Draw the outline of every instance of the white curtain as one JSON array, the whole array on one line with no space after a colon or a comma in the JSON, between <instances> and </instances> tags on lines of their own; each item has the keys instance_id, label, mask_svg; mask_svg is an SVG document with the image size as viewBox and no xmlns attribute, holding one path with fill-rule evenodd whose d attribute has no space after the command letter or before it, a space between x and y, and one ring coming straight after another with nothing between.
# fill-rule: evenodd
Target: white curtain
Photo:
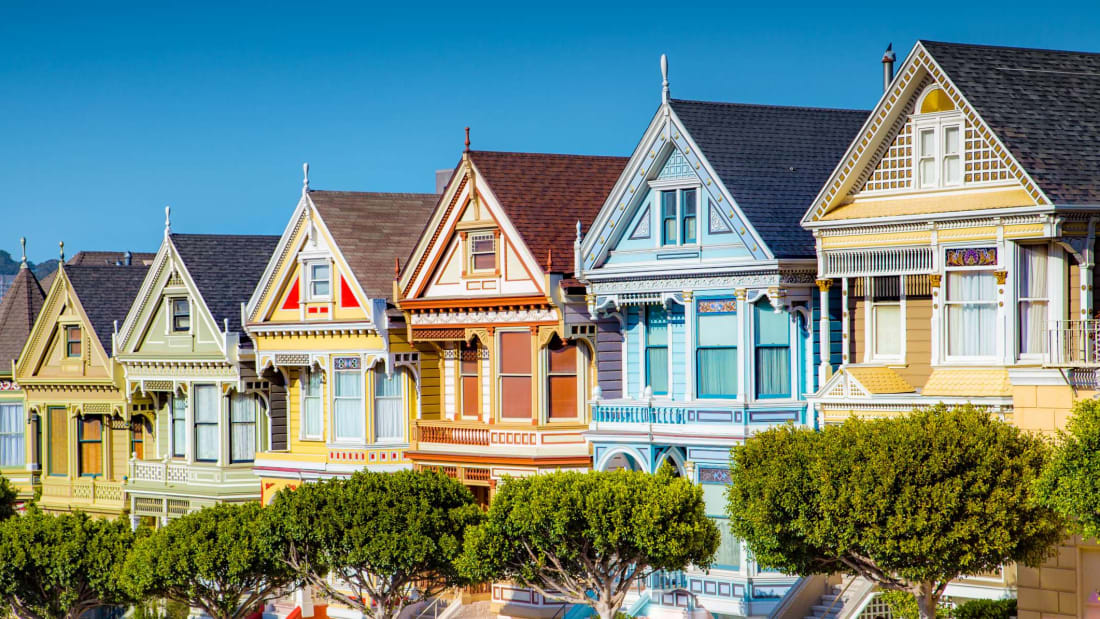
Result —
<instances>
[{"instance_id":1,"label":"white curtain","mask_svg":"<svg viewBox=\"0 0 1100 619\"><path fill-rule=\"evenodd\" d=\"M303 399L303 432L306 437L316 438L321 437L322 431L321 371L307 371L301 382L305 392Z\"/></svg>"},{"instance_id":2,"label":"white curtain","mask_svg":"<svg viewBox=\"0 0 1100 619\"><path fill-rule=\"evenodd\" d=\"M362 376L358 370L334 372L335 379L334 394L335 440L364 440L364 411L362 393Z\"/></svg>"},{"instance_id":3,"label":"white curtain","mask_svg":"<svg viewBox=\"0 0 1100 619\"><path fill-rule=\"evenodd\" d=\"M873 317L874 341L874 356L897 356L901 354L901 309L899 304L877 304L872 307Z\"/></svg>"},{"instance_id":4,"label":"white curtain","mask_svg":"<svg viewBox=\"0 0 1100 619\"><path fill-rule=\"evenodd\" d=\"M195 420L195 456L196 460L216 461L218 457L218 419L219 399L218 388L214 385L195 385L193 389L194 395L193 399Z\"/></svg>"},{"instance_id":5,"label":"white curtain","mask_svg":"<svg viewBox=\"0 0 1100 619\"><path fill-rule=\"evenodd\" d=\"M25 422L23 416L23 408L21 404L0 404L0 466L24 466L24 434Z\"/></svg>"},{"instance_id":6,"label":"white curtain","mask_svg":"<svg viewBox=\"0 0 1100 619\"><path fill-rule=\"evenodd\" d=\"M995 355L996 317L996 283L992 272L978 271L948 273L948 320L949 354L953 356L976 357L985 357Z\"/></svg>"},{"instance_id":7,"label":"white curtain","mask_svg":"<svg viewBox=\"0 0 1100 619\"><path fill-rule=\"evenodd\" d=\"M230 417L231 425L230 440L231 460L237 462L254 460L256 450L258 406L255 396L236 393L231 397L230 408Z\"/></svg>"},{"instance_id":8,"label":"white curtain","mask_svg":"<svg viewBox=\"0 0 1100 619\"><path fill-rule=\"evenodd\" d=\"M1021 353L1045 353L1046 344L1048 296L1047 271L1047 247L1040 245L1020 245L1019 278L1019 340Z\"/></svg>"},{"instance_id":9,"label":"white curtain","mask_svg":"<svg viewBox=\"0 0 1100 619\"><path fill-rule=\"evenodd\" d=\"M380 441L389 440L401 440L403 436L403 404L400 372L394 372L388 379L383 369L375 370L375 410L376 440Z\"/></svg>"},{"instance_id":10,"label":"white curtain","mask_svg":"<svg viewBox=\"0 0 1100 619\"><path fill-rule=\"evenodd\" d=\"M186 416L187 398L177 395L172 398L171 410L172 418L172 453L174 457L184 457L186 454Z\"/></svg>"}]
</instances>

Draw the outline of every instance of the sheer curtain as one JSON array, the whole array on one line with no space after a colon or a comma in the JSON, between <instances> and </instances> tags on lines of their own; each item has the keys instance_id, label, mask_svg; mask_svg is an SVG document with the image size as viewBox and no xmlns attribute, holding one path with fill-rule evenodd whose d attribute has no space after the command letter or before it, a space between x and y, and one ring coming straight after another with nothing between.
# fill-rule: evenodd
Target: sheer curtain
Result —
<instances>
[{"instance_id":1,"label":"sheer curtain","mask_svg":"<svg viewBox=\"0 0 1100 619\"><path fill-rule=\"evenodd\" d=\"M1019 246L1020 253L1019 266L1019 345L1021 354L1040 354L1045 352L1046 342L1048 297L1047 270L1047 247L1041 245Z\"/></svg>"},{"instance_id":2,"label":"sheer curtain","mask_svg":"<svg viewBox=\"0 0 1100 619\"><path fill-rule=\"evenodd\" d=\"M257 416L258 403L254 395L236 393L231 397L230 408L230 414L231 430L230 434L231 460L235 462L254 461L256 449L257 429Z\"/></svg>"},{"instance_id":3,"label":"sheer curtain","mask_svg":"<svg viewBox=\"0 0 1100 619\"><path fill-rule=\"evenodd\" d=\"M992 272L984 271L948 272L948 320L949 354L953 356L974 357L983 357L992 356L995 352L996 318L996 283Z\"/></svg>"},{"instance_id":4,"label":"sheer curtain","mask_svg":"<svg viewBox=\"0 0 1100 619\"><path fill-rule=\"evenodd\" d=\"M737 313L703 313L698 315L697 353L696 357L697 391L699 397L736 397L738 390L738 361L737 348L739 337Z\"/></svg>"},{"instance_id":5,"label":"sheer curtain","mask_svg":"<svg viewBox=\"0 0 1100 619\"><path fill-rule=\"evenodd\" d=\"M375 409L376 441L394 441L403 439L402 422L403 417L402 412L403 405L400 372L396 371L388 378L383 370L375 370Z\"/></svg>"},{"instance_id":6,"label":"sheer curtain","mask_svg":"<svg viewBox=\"0 0 1100 619\"><path fill-rule=\"evenodd\" d=\"M172 455L175 457L186 457L186 415L187 401L186 397L179 395L173 395L171 406L172 440Z\"/></svg>"},{"instance_id":7,"label":"sheer curtain","mask_svg":"<svg viewBox=\"0 0 1100 619\"><path fill-rule=\"evenodd\" d=\"M194 396L195 434L195 460L216 461L218 457L218 413L219 403L218 388L214 385L197 385L193 386Z\"/></svg>"},{"instance_id":8,"label":"sheer curtain","mask_svg":"<svg viewBox=\"0 0 1100 619\"><path fill-rule=\"evenodd\" d=\"M791 375L790 360L789 315L785 312L775 312L772 305L766 301L756 304L756 357L757 397L782 397L791 395L790 382Z\"/></svg>"},{"instance_id":9,"label":"sheer curtain","mask_svg":"<svg viewBox=\"0 0 1100 619\"><path fill-rule=\"evenodd\" d=\"M24 431L25 423L23 417L23 409L21 404L0 404L0 466L22 466L24 462Z\"/></svg>"},{"instance_id":10,"label":"sheer curtain","mask_svg":"<svg viewBox=\"0 0 1100 619\"><path fill-rule=\"evenodd\" d=\"M335 372L334 410L335 416L335 440L357 440L362 441L364 437L364 413L362 393L362 376L358 370Z\"/></svg>"},{"instance_id":11,"label":"sheer curtain","mask_svg":"<svg viewBox=\"0 0 1100 619\"><path fill-rule=\"evenodd\" d=\"M301 381L305 391L303 398L303 435L310 438L319 438L322 434L321 372L317 370L306 370L305 375Z\"/></svg>"},{"instance_id":12,"label":"sheer curtain","mask_svg":"<svg viewBox=\"0 0 1100 619\"><path fill-rule=\"evenodd\" d=\"M654 394L668 394L669 390L668 379L668 322L666 310L660 306L651 306L646 309L646 383L651 387Z\"/></svg>"}]
</instances>

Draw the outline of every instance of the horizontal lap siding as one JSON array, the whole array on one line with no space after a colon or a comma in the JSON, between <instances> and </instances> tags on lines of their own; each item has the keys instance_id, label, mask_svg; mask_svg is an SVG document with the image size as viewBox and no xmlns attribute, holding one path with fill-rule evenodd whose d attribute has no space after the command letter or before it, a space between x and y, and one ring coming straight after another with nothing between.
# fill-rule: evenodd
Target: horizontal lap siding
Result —
<instances>
[{"instance_id":1,"label":"horizontal lap siding","mask_svg":"<svg viewBox=\"0 0 1100 619\"><path fill-rule=\"evenodd\" d=\"M271 382L270 388L269 403L270 401L271 447L272 451L284 451L288 449L287 391L285 386Z\"/></svg>"},{"instance_id":2,"label":"horizontal lap siding","mask_svg":"<svg viewBox=\"0 0 1100 619\"><path fill-rule=\"evenodd\" d=\"M640 325L640 312L638 307L630 307L626 309L627 327L627 332L625 336L627 352L627 360L626 367L627 375L622 383L626 395L638 395L641 391L639 384L642 371L640 355L640 339L642 335L642 329Z\"/></svg>"},{"instance_id":3,"label":"horizontal lap siding","mask_svg":"<svg viewBox=\"0 0 1100 619\"><path fill-rule=\"evenodd\" d=\"M669 362L671 366L672 374L670 389L670 396L674 399L682 399L686 397L686 359L685 354L687 349L685 323L685 315L684 306L674 305L668 314L670 338L669 345Z\"/></svg>"},{"instance_id":4,"label":"horizontal lap siding","mask_svg":"<svg viewBox=\"0 0 1100 619\"><path fill-rule=\"evenodd\" d=\"M596 345L598 382L604 398L621 398L623 394L622 369L623 368L622 349L623 336L620 331L618 319L602 319L597 324L597 340Z\"/></svg>"},{"instance_id":5,"label":"horizontal lap siding","mask_svg":"<svg viewBox=\"0 0 1100 619\"><path fill-rule=\"evenodd\" d=\"M906 366L898 369L898 373L907 381L916 388L923 387L931 372L931 350L932 298L928 296L906 298L905 306L906 318L905 324L906 334Z\"/></svg>"}]
</instances>

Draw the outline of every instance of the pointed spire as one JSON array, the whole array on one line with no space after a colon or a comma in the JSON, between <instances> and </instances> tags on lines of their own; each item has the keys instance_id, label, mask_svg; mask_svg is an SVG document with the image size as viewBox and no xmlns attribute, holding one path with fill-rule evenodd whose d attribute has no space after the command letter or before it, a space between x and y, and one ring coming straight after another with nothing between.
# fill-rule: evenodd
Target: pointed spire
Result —
<instances>
[{"instance_id":1,"label":"pointed spire","mask_svg":"<svg viewBox=\"0 0 1100 619\"><path fill-rule=\"evenodd\" d=\"M63 265L65 261L64 245L64 241L59 241L59 248L60 264Z\"/></svg>"},{"instance_id":2,"label":"pointed spire","mask_svg":"<svg viewBox=\"0 0 1100 619\"><path fill-rule=\"evenodd\" d=\"M465 154L470 152L470 127L466 125L465 130L465 141L464 146L465 146L464 150Z\"/></svg>"},{"instance_id":3,"label":"pointed spire","mask_svg":"<svg viewBox=\"0 0 1100 619\"><path fill-rule=\"evenodd\" d=\"M552 271L553 265L553 257L552 248L549 248L547 256L546 268L547 272Z\"/></svg>"},{"instance_id":4,"label":"pointed spire","mask_svg":"<svg viewBox=\"0 0 1100 619\"><path fill-rule=\"evenodd\" d=\"M302 166L303 170L303 194L309 193L309 166L308 162L304 162Z\"/></svg>"},{"instance_id":5,"label":"pointed spire","mask_svg":"<svg viewBox=\"0 0 1100 619\"><path fill-rule=\"evenodd\" d=\"M20 268L23 269L28 268L27 258L26 253L26 237L21 237L20 241L21 245L22 253Z\"/></svg>"},{"instance_id":6,"label":"pointed spire","mask_svg":"<svg viewBox=\"0 0 1100 619\"><path fill-rule=\"evenodd\" d=\"M166 238L171 234L170 205L165 205L165 224L164 233Z\"/></svg>"},{"instance_id":7,"label":"pointed spire","mask_svg":"<svg viewBox=\"0 0 1100 619\"><path fill-rule=\"evenodd\" d=\"M662 54L660 60L660 65L662 77L662 102L666 105L669 101L670 97L670 93L668 75L668 62L666 54Z\"/></svg>"},{"instance_id":8,"label":"pointed spire","mask_svg":"<svg viewBox=\"0 0 1100 619\"><path fill-rule=\"evenodd\" d=\"M399 277L400 273L400 258L395 256L394 277L396 279Z\"/></svg>"}]
</instances>

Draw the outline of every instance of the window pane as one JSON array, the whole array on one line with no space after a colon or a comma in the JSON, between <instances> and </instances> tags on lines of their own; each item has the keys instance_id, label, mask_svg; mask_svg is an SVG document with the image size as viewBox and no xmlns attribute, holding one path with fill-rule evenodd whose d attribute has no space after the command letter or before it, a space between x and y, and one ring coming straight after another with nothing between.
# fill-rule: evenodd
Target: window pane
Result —
<instances>
[{"instance_id":1,"label":"window pane","mask_svg":"<svg viewBox=\"0 0 1100 619\"><path fill-rule=\"evenodd\" d=\"M714 560L713 566L718 568L727 569L739 569L741 561L741 545L740 541L730 533L728 520L724 519L713 519L720 533L720 544Z\"/></svg>"},{"instance_id":2,"label":"window pane","mask_svg":"<svg viewBox=\"0 0 1100 619\"><path fill-rule=\"evenodd\" d=\"M575 419L578 415L578 380L575 375L563 376L549 376L548 382L549 392L549 419Z\"/></svg>"},{"instance_id":3,"label":"window pane","mask_svg":"<svg viewBox=\"0 0 1100 619\"><path fill-rule=\"evenodd\" d=\"M677 236L676 229L677 225L676 200L676 191L661 191L662 225L662 245L676 244L677 240Z\"/></svg>"},{"instance_id":4,"label":"window pane","mask_svg":"<svg viewBox=\"0 0 1100 619\"><path fill-rule=\"evenodd\" d=\"M218 419L218 390L216 386L212 385L194 385L195 419L196 423L217 423Z\"/></svg>"},{"instance_id":5,"label":"window pane","mask_svg":"<svg viewBox=\"0 0 1100 619\"><path fill-rule=\"evenodd\" d=\"M662 213L664 218L676 218L676 197L674 191L661 191L661 197Z\"/></svg>"},{"instance_id":6,"label":"window pane","mask_svg":"<svg viewBox=\"0 0 1100 619\"><path fill-rule=\"evenodd\" d=\"M773 396L790 396L790 352L788 347L770 347L756 349L757 395L762 397Z\"/></svg>"},{"instance_id":7,"label":"window pane","mask_svg":"<svg viewBox=\"0 0 1100 619\"><path fill-rule=\"evenodd\" d=\"M959 154L959 136L960 134L958 125L943 128L944 144L944 155L952 155Z\"/></svg>"},{"instance_id":8,"label":"window pane","mask_svg":"<svg viewBox=\"0 0 1100 619\"><path fill-rule=\"evenodd\" d=\"M956 155L944 157L943 164L944 169L943 174L944 184L958 184L961 180L961 162L960 157Z\"/></svg>"},{"instance_id":9,"label":"window pane","mask_svg":"<svg viewBox=\"0 0 1100 619\"><path fill-rule=\"evenodd\" d=\"M919 157L934 156L935 154L934 129L926 129L919 132Z\"/></svg>"},{"instance_id":10,"label":"window pane","mask_svg":"<svg viewBox=\"0 0 1100 619\"><path fill-rule=\"evenodd\" d=\"M231 428L230 438L231 450L231 460L236 461L253 461L256 448L256 427L258 403L253 395L246 394L233 394L230 404Z\"/></svg>"},{"instance_id":11,"label":"window pane","mask_svg":"<svg viewBox=\"0 0 1100 619\"><path fill-rule=\"evenodd\" d=\"M651 387L654 394L668 394L668 349L664 347L659 348L647 348L646 353L646 376L647 384Z\"/></svg>"},{"instance_id":12,"label":"window pane","mask_svg":"<svg viewBox=\"0 0 1100 619\"><path fill-rule=\"evenodd\" d=\"M935 167L935 160L930 158L920 160L919 167L919 172L920 182L922 186L932 186L936 184Z\"/></svg>"},{"instance_id":13,"label":"window pane","mask_svg":"<svg viewBox=\"0 0 1100 619\"><path fill-rule=\"evenodd\" d=\"M662 306L650 306L646 311L646 341L647 345L656 346L664 346L668 344L667 323L667 312Z\"/></svg>"},{"instance_id":14,"label":"window pane","mask_svg":"<svg viewBox=\"0 0 1100 619\"><path fill-rule=\"evenodd\" d=\"M186 411L187 401L185 397L177 395L172 398L172 453L174 457L184 457L186 454Z\"/></svg>"},{"instance_id":15,"label":"window pane","mask_svg":"<svg viewBox=\"0 0 1100 619\"><path fill-rule=\"evenodd\" d=\"M364 417L361 399L338 399L334 401L335 423L335 436L337 440L362 440Z\"/></svg>"},{"instance_id":16,"label":"window pane","mask_svg":"<svg viewBox=\"0 0 1100 619\"><path fill-rule=\"evenodd\" d=\"M463 376L461 380L462 398L462 408L461 412L464 417L479 417L481 412L478 407L478 401L479 381L476 375L470 376Z\"/></svg>"},{"instance_id":17,"label":"window pane","mask_svg":"<svg viewBox=\"0 0 1100 619\"><path fill-rule=\"evenodd\" d=\"M994 354L995 348L994 343L996 312L996 304L957 304L948 306L949 354L959 356L990 356Z\"/></svg>"},{"instance_id":18,"label":"window pane","mask_svg":"<svg viewBox=\"0 0 1100 619\"><path fill-rule=\"evenodd\" d=\"M697 351L697 368L698 396L703 397L736 397L738 384L738 356L736 348L702 348Z\"/></svg>"},{"instance_id":19,"label":"window pane","mask_svg":"<svg viewBox=\"0 0 1100 619\"><path fill-rule=\"evenodd\" d=\"M472 237L471 250L475 253L492 253L494 250L494 235L480 235Z\"/></svg>"},{"instance_id":20,"label":"window pane","mask_svg":"<svg viewBox=\"0 0 1100 619\"><path fill-rule=\"evenodd\" d=\"M985 302L992 303L996 301L996 286L995 279L992 273L979 271L969 272L956 272L948 272L948 284L947 295L948 301Z\"/></svg>"},{"instance_id":21,"label":"window pane","mask_svg":"<svg viewBox=\"0 0 1100 619\"><path fill-rule=\"evenodd\" d=\"M495 254L491 253L486 254L474 254L473 259L473 269L478 271L487 270L493 270L495 267Z\"/></svg>"},{"instance_id":22,"label":"window pane","mask_svg":"<svg viewBox=\"0 0 1100 619\"><path fill-rule=\"evenodd\" d=\"M375 371L375 393L376 397L401 397L401 385L399 371L395 371L388 377L384 370L379 369Z\"/></svg>"},{"instance_id":23,"label":"window pane","mask_svg":"<svg viewBox=\"0 0 1100 619\"><path fill-rule=\"evenodd\" d=\"M773 345L786 346L789 342L788 314L784 312L775 312L773 306L767 302L756 303L756 329L757 345Z\"/></svg>"},{"instance_id":24,"label":"window pane","mask_svg":"<svg viewBox=\"0 0 1100 619\"><path fill-rule=\"evenodd\" d=\"M80 439L85 441L92 440L102 440L102 420L97 417L82 417L79 422L80 428Z\"/></svg>"},{"instance_id":25,"label":"window pane","mask_svg":"<svg viewBox=\"0 0 1100 619\"><path fill-rule=\"evenodd\" d=\"M1043 245L1024 245L1019 247L1020 253L1019 268L1020 294L1021 298L1038 299L1047 299L1047 247Z\"/></svg>"},{"instance_id":26,"label":"window pane","mask_svg":"<svg viewBox=\"0 0 1100 619\"><path fill-rule=\"evenodd\" d=\"M872 315L874 334L874 356L881 356L900 355L902 334L901 325L901 309L899 305L877 305L872 308Z\"/></svg>"},{"instance_id":27,"label":"window pane","mask_svg":"<svg viewBox=\"0 0 1100 619\"><path fill-rule=\"evenodd\" d=\"M502 332L500 338L500 357L500 372L510 374L531 374L531 335L527 332Z\"/></svg>"},{"instance_id":28,"label":"window pane","mask_svg":"<svg viewBox=\"0 0 1100 619\"><path fill-rule=\"evenodd\" d=\"M682 204L683 220L682 243L694 243L696 240L696 191L693 189L682 191Z\"/></svg>"},{"instance_id":29,"label":"window pane","mask_svg":"<svg viewBox=\"0 0 1100 619\"><path fill-rule=\"evenodd\" d=\"M403 438L402 421L402 400L398 398L387 397L376 399L376 440L399 440Z\"/></svg>"},{"instance_id":30,"label":"window pane","mask_svg":"<svg viewBox=\"0 0 1100 619\"><path fill-rule=\"evenodd\" d=\"M1019 340L1021 353L1042 353L1046 351L1047 333L1047 301L1025 301L1020 303L1019 316L1020 329Z\"/></svg>"},{"instance_id":31,"label":"window pane","mask_svg":"<svg viewBox=\"0 0 1100 619\"><path fill-rule=\"evenodd\" d=\"M25 423L22 404L0 404L0 466L24 466L24 433Z\"/></svg>"},{"instance_id":32,"label":"window pane","mask_svg":"<svg viewBox=\"0 0 1100 619\"><path fill-rule=\"evenodd\" d=\"M79 474L83 476L93 476L102 474L102 419L98 417L85 417L78 420Z\"/></svg>"},{"instance_id":33,"label":"window pane","mask_svg":"<svg viewBox=\"0 0 1100 619\"><path fill-rule=\"evenodd\" d=\"M335 374L335 397L340 398L358 398L361 394L361 378L358 371L337 371Z\"/></svg>"},{"instance_id":34,"label":"window pane","mask_svg":"<svg viewBox=\"0 0 1100 619\"><path fill-rule=\"evenodd\" d=\"M48 409L49 423L49 475L68 475L67 462L68 434L67 435L68 414L65 408L56 407Z\"/></svg>"},{"instance_id":35,"label":"window pane","mask_svg":"<svg viewBox=\"0 0 1100 619\"><path fill-rule=\"evenodd\" d=\"M720 314L698 314L698 328L697 342L699 347L722 346L737 346L739 342L739 336L737 315L733 313L724 313Z\"/></svg>"},{"instance_id":36,"label":"window pane","mask_svg":"<svg viewBox=\"0 0 1100 619\"><path fill-rule=\"evenodd\" d=\"M307 397L304 401L304 434L308 437L319 437L322 431L321 424L321 397Z\"/></svg>"},{"instance_id":37,"label":"window pane","mask_svg":"<svg viewBox=\"0 0 1100 619\"><path fill-rule=\"evenodd\" d=\"M509 377L501 377L501 414L503 418L531 420L531 377Z\"/></svg>"},{"instance_id":38,"label":"window pane","mask_svg":"<svg viewBox=\"0 0 1100 619\"><path fill-rule=\"evenodd\" d=\"M195 459L203 461L216 461L218 454L218 428L217 424L203 424L201 425L196 425L195 432L196 441L195 448Z\"/></svg>"},{"instance_id":39,"label":"window pane","mask_svg":"<svg viewBox=\"0 0 1100 619\"><path fill-rule=\"evenodd\" d=\"M549 365L549 371L552 373L559 373L576 374L577 370L577 344L572 342L565 343L555 340L555 343L548 347Z\"/></svg>"}]
</instances>

